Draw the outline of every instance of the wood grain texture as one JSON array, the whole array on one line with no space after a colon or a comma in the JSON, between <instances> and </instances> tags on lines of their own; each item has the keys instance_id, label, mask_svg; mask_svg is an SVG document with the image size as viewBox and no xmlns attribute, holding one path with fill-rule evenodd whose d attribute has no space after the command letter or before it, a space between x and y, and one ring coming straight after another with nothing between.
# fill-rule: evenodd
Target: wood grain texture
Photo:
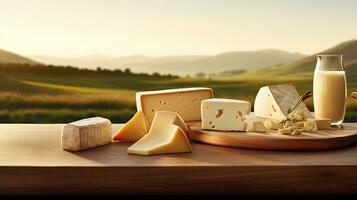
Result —
<instances>
[{"instance_id":1,"label":"wood grain texture","mask_svg":"<svg viewBox=\"0 0 357 200\"><path fill-rule=\"evenodd\" d=\"M195 167L82 167L68 167L64 168L58 167L29 167L25 170L18 167L4 167L0 168L0 194L83 194L87 195L96 194L176 194L186 195L193 194L285 194L289 195L296 194L357 194L357 172L356 167L346 166L335 167L331 166L298 166L294 167L278 166L269 167L259 166L243 166L239 167L227 166L217 166L209 167L197 166Z\"/></svg>"},{"instance_id":2,"label":"wood grain texture","mask_svg":"<svg viewBox=\"0 0 357 200\"><path fill-rule=\"evenodd\" d=\"M294 152L290 151L263 151L229 148L193 143L193 153L161 155L157 156L144 156L128 155L126 151L130 144L122 143L115 143L80 152L68 152L61 149L60 139L62 124L43 125L31 124L13 124L9 125L1 124L0 129L0 194L343 194L357 193L357 146L334 150ZM113 132L116 132L120 125L113 125ZM356 128L357 124L347 124Z\"/></svg>"},{"instance_id":3,"label":"wood grain texture","mask_svg":"<svg viewBox=\"0 0 357 200\"><path fill-rule=\"evenodd\" d=\"M313 133L304 132L300 135L296 136L284 135L278 134L276 130L270 130L266 133L248 132L235 132L213 131L201 129L201 122L197 122L188 124L190 135L190 139L195 141L209 144L229 147L268 150L320 150L340 148L350 145L357 142L357 127L345 124L342 128L332 127L328 130L319 130Z\"/></svg>"}]
</instances>

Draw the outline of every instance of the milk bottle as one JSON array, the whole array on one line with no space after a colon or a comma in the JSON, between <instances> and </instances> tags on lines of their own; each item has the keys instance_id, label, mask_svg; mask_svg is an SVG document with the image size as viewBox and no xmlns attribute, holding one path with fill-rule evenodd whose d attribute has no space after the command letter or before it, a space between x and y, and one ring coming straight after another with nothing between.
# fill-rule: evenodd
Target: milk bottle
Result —
<instances>
[{"instance_id":1,"label":"milk bottle","mask_svg":"<svg viewBox=\"0 0 357 200\"><path fill-rule=\"evenodd\" d=\"M313 93L315 116L317 118L330 118L333 125L341 126L344 119L346 106L347 90L346 76L342 60L342 55L317 55L317 62L314 74L313 87Z\"/></svg>"}]
</instances>

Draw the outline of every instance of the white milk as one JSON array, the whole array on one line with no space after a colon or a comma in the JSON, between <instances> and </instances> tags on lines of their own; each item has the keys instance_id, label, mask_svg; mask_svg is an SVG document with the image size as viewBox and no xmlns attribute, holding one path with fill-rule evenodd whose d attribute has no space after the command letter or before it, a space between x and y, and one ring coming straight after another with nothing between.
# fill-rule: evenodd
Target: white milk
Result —
<instances>
[{"instance_id":1,"label":"white milk","mask_svg":"<svg viewBox=\"0 0 357 200\"><path fill-rule=\"evenodd\" d=\"M346 80L345 71L317 71L314 75L313 94L315 114L316 118L330 118L333 123L337 124L341 124L344 118L346 105L347 91L347 87Z\"/></svg>"}]
</instances>

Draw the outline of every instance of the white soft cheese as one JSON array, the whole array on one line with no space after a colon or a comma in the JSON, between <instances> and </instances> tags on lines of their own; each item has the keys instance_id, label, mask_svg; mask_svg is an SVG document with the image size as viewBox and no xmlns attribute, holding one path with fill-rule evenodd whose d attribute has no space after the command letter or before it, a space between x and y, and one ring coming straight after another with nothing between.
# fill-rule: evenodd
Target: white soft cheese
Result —
<instances>
[{"instance_id":1,"label":"white soft cheese","mask_svg":"<svg viewBox=\"0 0 357 200\"><path fill-rule=\"evenodd\" d=\"M66 150L73 151L77 151L96 147L102 145L106 144L111 143L112 139L112 126L110 120L103 118L97 117L90 118L84 119L67 124L63 127L62 134L62 148Z\"/></svg>"},{"instance_id":2,"label":"white soft cheese","mask_svg":"<svg viewBox=\"0 0 357 200\"><path fill-rule=\"evenodd\" d=\"M244 115L249 114L251 109L251 103L246 101L236 100L232 99L228 99L212 98L214 99L209 99L201 101L201 111L202 125L202 129L214 130L229 131L246 131L247 127L247 122L246 124Z\"/></svg>"},{"instance_id":3,"label":"white soft cheese","mask_svg":"<svg viewBox=\"0 0 357 200\"><path fill-rule=\"evenodd\" d=\"M267 86L260 88L256 97L254 105L254 114L259 117L267 118L271 119L280 120L286 119L289 108L296 104L300 97L297 91L293 85L284 84L282 85L277 85ZM302 111L304 119L312 117L310 112L303 101L295 111Z\"/></svg>"}]
</instances>

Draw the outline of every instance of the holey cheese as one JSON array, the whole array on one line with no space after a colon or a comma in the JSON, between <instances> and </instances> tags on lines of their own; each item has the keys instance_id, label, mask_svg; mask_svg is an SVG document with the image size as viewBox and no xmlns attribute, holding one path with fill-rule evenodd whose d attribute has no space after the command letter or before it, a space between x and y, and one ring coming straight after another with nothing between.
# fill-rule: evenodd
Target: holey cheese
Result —
<instances>
[{"instance_id":1,"label":"holey cheese","mask_svg":"<svg viewBox=\"0 0 357 200\"><path fill-rule=\"evenodd\" d=\"M275 85L262 87L258 92L255 100L254 107L254 114L259 117L268 118L277 120L281 120L286 119L287 115L288 109L297 103L300 97L297 91L293 85L287 84L281 85ZM306 106L303 101L296 109L295 111L302 111L305 118L311 118L311 114Z\"/></svg>"},{"instance_id":2,"label":"holey cheese","mask_svg":"<svg viewBox=\"0 0 357 200\"><path fill-rule=\"evenodd\" d=\"M72 151L76 151L83 150L96 147L102 145L106 144L111 143L112 139L112 126L110 120L103 118L97 117L90 118L84 119L70 123L64 126L62 132L62 148L66 150Z\"/></svg>"},{"instance_id":3,"label":"holey cheese","mask_svg":"<svg viewBox=\"0 0 357 200\"><path fill-rule=\"evenodd\" d=\"M246 101L237 100L229 99L224 99L215 98L211 99L203 100L201 104L202 124L202 129L214 130L229 131L247 131L247 125L244 115L249 114L251 109L251 103Z\"/></svg>"},{"instance_id":4,"label":"holey cheese","mask_svg":"<svg viewBox=\"0 0 357 200\"><path fill-rule=\"evenodd\" d=\"M196 87L198 88L192 88L174 89L166 90L152 91L140 92L136 93L136 103L138 111L143 111L144 114L150 125L152 122L156 111L169 111L176 112L182 117L184 121L192 121L201 120L200 107L201 101L206 99L213 98L213 93L212 89L208 88Z\"/></svg>"}]
</instances>

